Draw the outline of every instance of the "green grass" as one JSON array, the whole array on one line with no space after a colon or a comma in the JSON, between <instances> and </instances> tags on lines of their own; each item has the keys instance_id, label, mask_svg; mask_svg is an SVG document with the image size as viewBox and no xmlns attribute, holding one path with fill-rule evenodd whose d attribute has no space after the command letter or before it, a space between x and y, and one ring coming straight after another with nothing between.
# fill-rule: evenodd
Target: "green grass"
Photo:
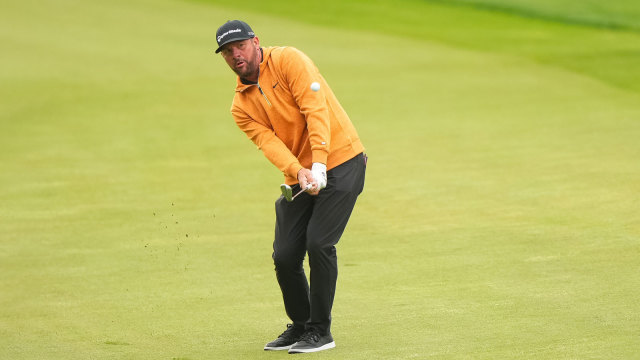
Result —
<instances>
[{"instance_id":1,"label":"green grass","mask_svg":"<svg viewBox=\"0 0 640 360\"><path fill-rule=\"evenodd\" d=\"M370 153L366 187L339 248L340 273L332 327L338 348L309 358L354 359L634 359L640 351L637 341L640 238L640 105L637 31L523 17L515 13L431 2L333 1L277 6L283 2L244 2L242 9L211 2L151 0L96 2L64 0L3 2L0 17L0 297L0 359L219 359L284 358L287 354L262 352L262 345L283 330L286 320L270 257L275 201L282 178L235 126L228 112L235 79L221 57L213 55L215 28L226 19L243 18L251 23L264 45L293 44L311 55L353 119ZM519 6L548 6L546 2L518 2ZM564 14L564 5L556 6L552 14Z\"/></svg>"},{"instance_id":2,"label":"green grass","mask_svg":"<svg viewBox=\"0 0 640 360\"><path fill-rule=\"evenodd\" d=\"M534 1L530 0L427 0L433 2L439 2L447 4L463 4L473 6L480 9L495 10L531 18L539 18L571 24L601 27L606 28L640 30L640 3L632 0L618 0L605 3L595 0L538 0Z\"/></svg>"}]
</instances>

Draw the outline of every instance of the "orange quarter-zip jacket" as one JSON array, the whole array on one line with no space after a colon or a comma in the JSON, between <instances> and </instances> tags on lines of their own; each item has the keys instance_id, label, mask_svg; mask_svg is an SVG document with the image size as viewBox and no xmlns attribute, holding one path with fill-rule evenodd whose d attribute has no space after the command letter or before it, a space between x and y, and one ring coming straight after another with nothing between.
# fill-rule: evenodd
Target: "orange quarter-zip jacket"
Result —
<instances>
[{"instance_id":1,"label":"orange quarter-zip jacket","mask_svg":"<svg viewBox=\"0 0 640 360\"><path fill-rule=\"evenodd\" d=\"M274 165L285 174L285 183L290 185L298 183L297 176L299 169L310 168L313 162L326 164L329 170L354 157L365 150L352 123L330 88L310 58L296 48L290 47L267 47L263 49L263 60L260 65L258 84L244 84L238 76L236 91L233 101L231 112L237 125L257 146ZM310 85L314 82L320 83L320 91L311 90Z\"/></svg>"}]
</instances>

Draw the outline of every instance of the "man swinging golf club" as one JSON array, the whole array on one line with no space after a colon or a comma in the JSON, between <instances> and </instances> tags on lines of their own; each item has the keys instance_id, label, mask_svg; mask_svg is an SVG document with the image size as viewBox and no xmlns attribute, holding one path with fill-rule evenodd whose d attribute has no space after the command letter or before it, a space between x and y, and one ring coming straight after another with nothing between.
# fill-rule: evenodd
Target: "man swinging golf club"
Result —
<instances>
[{"instance_id":1,"label":"man swinging golf club","mask_svg":"<svg viewBox=\"0 0 640 360\"><path fill-rule=\"evenodd\" d=\"M278 282L282 292L286 313L292 322L279 337L265 346L264 350L287 350L291 353L315 352L336 347L330 329L337 276L337 259L335 246L343 233L358 196L363 191L366 165L363 145L348 116L310 58L294 47L260 47L259 39L245 22L235 20L224 23L217 31L217 49L228 65L238 76L231 112L237 125L262 151L268 160L284 173L289 200L303 188L304 192L290 202L282 195L276 202L276 220L273 258ZM304 273L303 262L306 252L309 256L310 283Z\"/></svg>"}]
</instances>

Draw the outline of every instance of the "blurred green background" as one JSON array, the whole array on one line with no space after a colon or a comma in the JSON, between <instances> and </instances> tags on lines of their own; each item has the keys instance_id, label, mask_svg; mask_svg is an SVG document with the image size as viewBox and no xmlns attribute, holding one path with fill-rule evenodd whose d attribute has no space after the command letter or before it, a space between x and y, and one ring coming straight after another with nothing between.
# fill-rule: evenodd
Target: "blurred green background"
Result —
<instances>
[{"instance_id":1,"label":"blurred green background","mask_svg":"<svg viewBox=\"0 0 640 360\"><path fill-rule=\"evenodd\" d=\"M640 267L640 4L635 1L577 1L365 0L311 2L250 0L236 4L210 0L0 1L0 333L0 359L242 359L287 357L287 353L266 353L261 347L281 332L287 321L270 259L275 202L282 177L233 123L229 110L236 78L215 50L215 31L224 21L239 18L250 23L264 46L292 45L306 52L316 63L356 125L370 157L366 186L338 249L340 275L333 315L336 349L308 356L338 359L634 359L640 351L638 343Z\"/></svg>"}]
</instances>

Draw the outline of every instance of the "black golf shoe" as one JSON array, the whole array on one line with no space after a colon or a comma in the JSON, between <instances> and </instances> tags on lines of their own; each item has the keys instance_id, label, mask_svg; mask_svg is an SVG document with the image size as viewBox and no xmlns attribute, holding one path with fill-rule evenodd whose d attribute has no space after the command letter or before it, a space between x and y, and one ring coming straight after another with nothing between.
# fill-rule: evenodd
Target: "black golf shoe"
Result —
<instances>
[{"instance_id":1,"label":"black golf shoe","mask_svg":"<svg viewBox=\"0 0 640 360\"><path fill-rule=\"evenodd\" d=\"M287 324L287 328L278 338L271 342L265 345L264 350L286 350L290 349L292 345L296 343L304 333L304 327L296 327L291 324Z\"/></svg>"},{"instance_id":2,"label":"black golf shoe","mask_svg":"<svg viewBox=\"0 0 640 360\"><path fill-rule=\"evenodd\" d=\"M314 329L308 329L302 336L288 351L290 354L301 353L308 353L321 351L333 348L335 347L335 343L331 335L331 334L324 335L320 335L320 333Z\"/></svg>"}]
</instances>

